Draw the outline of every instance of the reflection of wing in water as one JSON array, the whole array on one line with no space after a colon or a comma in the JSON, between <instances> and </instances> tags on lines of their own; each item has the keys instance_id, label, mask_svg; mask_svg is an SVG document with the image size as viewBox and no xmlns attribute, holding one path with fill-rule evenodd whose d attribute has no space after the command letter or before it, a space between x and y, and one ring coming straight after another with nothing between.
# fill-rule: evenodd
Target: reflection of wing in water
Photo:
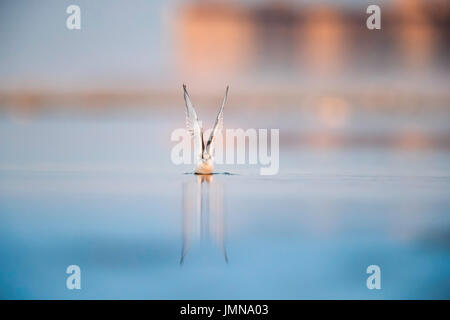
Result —
<instances>
[{"instance_id":1,"label":"reflection of wing in water","mask_svg":"<svg viewBox=\"0 0 450 320\"><path fill-rule=\"evenodd\" d=\"M224 241L224 225L223 202L223 191L222 184L213 180L213 175L197 175L195 180L183 183L183 242L180 263L182 265L188 251L191 246L193 241L213 241L220 246L226 262L228 262Z\"/></svg>"}]
</instances>

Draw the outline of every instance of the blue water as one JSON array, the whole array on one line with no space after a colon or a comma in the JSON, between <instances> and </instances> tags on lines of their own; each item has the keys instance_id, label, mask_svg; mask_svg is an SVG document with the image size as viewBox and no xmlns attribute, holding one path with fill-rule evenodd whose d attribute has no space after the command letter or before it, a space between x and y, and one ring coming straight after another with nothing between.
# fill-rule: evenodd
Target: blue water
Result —
<instances>
[{"instance_id":1,"label":"blue water","mask_svg":"<svg viewBox=\"0 0 450 320\"><path fill-rule=\"evenodd\" d=\"M0 127L0 297L6 299L346 299L417 299L450 298L450 153L445 150L394 150L382 147L321 149L281 146L279 175L259 176L257 167L221 166L217 170L235 173L231 175L214 175L210 181L202 181L195 175L184 174L191 166L175 166L170 161L170 125L164 126L147 119L131 121L114 120L108 121L61 119L35 119L23 122L3 117ZM381 290L369 290L366 286L366 267L377 264L381 269ZM68 290L66 268L74 264L81 267L81 290Z\"/></svg>"}]
</instances>

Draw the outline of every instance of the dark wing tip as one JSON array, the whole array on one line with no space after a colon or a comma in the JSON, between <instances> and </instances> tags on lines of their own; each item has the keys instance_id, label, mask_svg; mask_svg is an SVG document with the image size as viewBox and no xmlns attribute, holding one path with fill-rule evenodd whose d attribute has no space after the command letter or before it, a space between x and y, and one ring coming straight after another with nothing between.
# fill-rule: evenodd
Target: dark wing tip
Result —
<instances>
[{"instance_id":1,"label":"dark wing tip","mask_svg":"<svg viewBox=\"0 0 450 320\"><path fill-rule=\"evenodd\" d=\"M185 84L183 84L184 93L185 99L187 95L188 98L189 96L189 95L187 91L187 88Z\"/></svg>"}]
</instances>

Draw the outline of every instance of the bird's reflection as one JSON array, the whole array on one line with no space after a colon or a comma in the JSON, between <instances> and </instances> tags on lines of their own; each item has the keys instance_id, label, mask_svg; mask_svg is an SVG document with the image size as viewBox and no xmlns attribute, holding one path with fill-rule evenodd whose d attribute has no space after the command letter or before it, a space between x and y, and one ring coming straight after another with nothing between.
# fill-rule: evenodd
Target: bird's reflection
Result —
<instances>
[{"instance_id":1,"label":"bird's reflection","mask_svg":"<svg viewBox=\"0 0 450 320\"><path fill-rule=\"evenodd\" d=\"M226 263L228 263L224 240L224 223L223 200L223 188L220 181L213 181L213 175L195 175L195 179L184 183L183 186L183 242L180 263L182 265L191 245L195 242L211 241L217 244L222 252Z\"/></svg>"}]
</instances>

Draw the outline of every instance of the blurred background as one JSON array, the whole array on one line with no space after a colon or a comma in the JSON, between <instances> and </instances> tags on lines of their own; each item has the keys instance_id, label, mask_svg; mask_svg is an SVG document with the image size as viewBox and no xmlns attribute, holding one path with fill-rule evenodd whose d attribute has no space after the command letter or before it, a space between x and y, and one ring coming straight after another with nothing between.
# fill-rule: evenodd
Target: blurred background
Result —
<instances>
[{"instance_id":1,"label":"blurred background","mask_svg":"<svg viewBox=\"0 0 450 320\"><path fill-rule=\"evenodd\" d=\"M0 103L1 113L26 118L44 112L57 113L110 114L121 109L125 114L135 112L170 112L181 109L180 86L185 82L194 96L196 105L213 114L226 84L231 84L232 92L228 116L237 120L231 126L244 126L239 120L256 113L277 114L282 110L285 116L275 127L286 127L281 139L285 143L310 144L320 146L331 144L373 145L386 144L409 148L437 147L449 149L450 141L447 129L449 106L449 3L444 0L404 0L376 1L382 12L382 30L366 29L366 7L373 2L362 0L322 1L138 1L125 7L122 1L77 1L82 11L82 30L67 30L65 10L71 1L41 1L1 2ZM360 127L372 127L372 133L362 132L349 136L347 132ZM299 130L306 131L302 136L294 137Z\"/></svg>"},{"instance_id":2,"label":"blurred background","mask_svg":"<svg viewBox=\"0 0 450 320\"><path fill-rule=\"evenodd\" d=\"M449 73L450 3L445 0L291 0L105 1L72 0L0 1L0 255L0 298L242 298L246 299L351 298L449 298L450 226L450 106ZM226 85L231 85L224 116L225 128L280 128L280 174L270 177L258 176L259 166L216 166L237 175L217 176L202 185L220 189L217 225L210 226L222 248L198 247L190 239L209 237L187 233L191 214L183 213L183 198L192 193L182 187L196 182L196 178L185 174L192 166L175 166L170 160L172 130L185 127L182 83L186 84L204 126L212 125ZM66 290L64 270L70 264L79 264L86 279L80 292ZM383 276L381 291L365 288L366 266L380 264ZM66 29L67 7L73 3L81 7L81 30ZM366 29L367 9L372 3L381 7L381 30ZM184 253L184 242L189 242L191 252ZM187 257L180 268L180 252Z\"/></svg>"}]
</instances>

